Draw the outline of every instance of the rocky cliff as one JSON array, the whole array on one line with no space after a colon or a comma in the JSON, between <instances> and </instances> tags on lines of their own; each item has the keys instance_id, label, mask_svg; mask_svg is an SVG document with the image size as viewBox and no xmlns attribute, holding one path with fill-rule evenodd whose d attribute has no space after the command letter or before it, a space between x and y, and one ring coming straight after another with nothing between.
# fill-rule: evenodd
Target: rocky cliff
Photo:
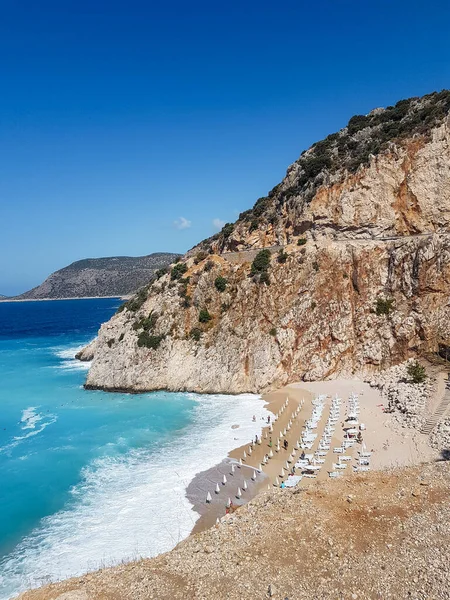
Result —
<instances>
[{"instance_id":1,"label":"rocky cliff","mask_svg":"<svg viewBox=\"0 0 450 600\"><path fill-rule=\"evenodd\" d=\"M289 168L283 181L232 224L227 224L221 232L190 251L171 271L152 282L100 328L98 339L82 353L82 358L94 359L87 378L87 387L141 391L161 388L207 392L261 391L301 379L311 380L372 371L450 343L450 119L450 92L441 92L352 118L346 128L314 145Z\"/></svg>"},{"instance_id":2,"label":"rocky cliff","mask_svg":"<svg viewBox=\"0 0 450 600\"><path fill-rule=\"evenodd\" d=\"M68 266L53 273L40 285L27 292L14 299L47 299L115 296L127 295L135 292L143 285L147 283L158 269L164 268L180 255L171 253L156 253L141 257L109 257L76 261Z\"/></svg>"}]
</instances>

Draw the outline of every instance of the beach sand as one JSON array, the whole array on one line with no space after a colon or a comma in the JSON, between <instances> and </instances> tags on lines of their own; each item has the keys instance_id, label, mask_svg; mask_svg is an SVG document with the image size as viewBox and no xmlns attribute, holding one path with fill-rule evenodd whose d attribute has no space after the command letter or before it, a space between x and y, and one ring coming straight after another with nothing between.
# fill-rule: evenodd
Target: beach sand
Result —
<instances>
[{"instance_id":1,"label":"beach sand","mask_svg":"<svg viewBox=\"0 0 450 600\"><path fill-rule=\"evenodd\" d=\"M246 503L260 492L273 485L283 466L286 472L286 462L296 442L300 437L304 422L311 415L313 394L305 389L299 387L287 386L279 390L264 395L262 399L265 403L265 407L275 415L279 412L286 399L289 398L288 406L273 425L273 433L269 434L269 424L262 422L261 444L255 444L252 448L252 452L249 456L249 446L253 440L248 440L248 444L235 449L218 465L197 475L188 487L187 496L193 505L193 509L201 515L194 528L193 533L203 530L213 525L217 519L225 516L228 497L236 507ZM285 437L288 441L288 451L284 450L282 443L280 453L276 449L278 436L287 426L292 414L303 399L305 404ZM264 455L270 452L269 441L272 437L272 450L274 455L264 467L262 472L257 473L256 480L252 481L251 476L262 462ZM212 497L211 503L206 503L206 495L209 490ZM242 488L242 496L240 500L236 497L238 487ZM244 478L249 488L244 493L243 486ZM224 473L227 479L226 485L221 484ZM216 483L219 483L220 493L215 493ZM235 473L231 473L231 463L235 464ZM244 460L242 467L238 467L239 458ZM243 458L244 450L247 454L247 458Z\"/></svg>"},{"instance_id":2,"label":"beach sand","mask_svg":"<svg viewBox=\"0 0 450 600\"><path fill-rule=\"evenodd\" d=\"M316 479L302 478L301 486L304 490L318 482L327 478L339 456L333 453L333 448L341 445L344 435L342 427L348 408L348 398L351 393L358 394L360 407L359 422L367 426L362 436L367 449L372 452L370 463L371 470L380 470L392 467L417 465L438 458L437 453L428 445L428 437L415 430L402 427L391 414L383 412L384 405L379 390L358 379L323 381L294 383L276 391L265 394L261 399L266 402L266 408L276 415L280 410L285 401L289 398L288 406L273 425L273 433L269 434L269 427L262 423L261 444L254 445L250 456L248 451L251 442L234 450L218 465L197 475L187 489L187 496L200 516L193 529L193 533L209 528L226 515L226 503L230 498L236 509L260 493L275 485L276 477L281 482L281 468L285 471L285 482L288 476L286 463L296 443L300 439L305 421L310 417L313 409L312 400L320 394L327 395L323 415L316 432L318 436L310 452L316 450L330 410L331 398L337 394L342 400L339 418L324 464ZM293 413L303 399L303 405L291 428L282 439L280 452L276 452L277 440L280 432L284 431ZM346 455L351 457L344 474L351 475L361 446L357 444L352 448L347 450ZM251 475L259 466L265 454L270 452L269 441L272 437L272 450L274 455L257 475L256 480L252 482ZM243 459L244 451L248 454L241 468L237 466L239 459ZM208 490L213 498L210 504L205 502ZM288 451L284 450L282 442L286 438L288 442ZM242 492L240 500L236 497L238 486ZM219 483L219 494L215 493L215 484ZM249 488L243 491L244 478ZM222 485L223 474L228 481ZM235 471L231 472L231 464L235 464ZM297 451L295 460L297 460L301 451ZM290 469L294 461L288 464Z\"/></svg>"}]
</instances>

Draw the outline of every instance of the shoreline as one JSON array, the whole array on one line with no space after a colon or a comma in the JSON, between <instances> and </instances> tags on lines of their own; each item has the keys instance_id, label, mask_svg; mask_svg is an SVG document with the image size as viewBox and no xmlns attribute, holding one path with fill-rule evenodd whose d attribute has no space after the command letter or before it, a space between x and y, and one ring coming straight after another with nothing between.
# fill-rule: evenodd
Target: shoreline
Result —
<instances>
[{"instance_id":1,"label":"shoreline","mask_svg":"<svg viewBox=\"0 0 450 600\"><path fill-rule=\"evenodd\" d=\"M0 303L10 303L33 302L61 301L72 300L76 300L99 299L111 299L126 300L132 297L129 295L125 296L117 295L111 296L97 296L75 297L49 298L25 298L21 299L17 298L0 298Z\"/></svg>"},{"instance_id":2,"label":"shoreline","mask_svg":"<svg viewBox=\"0 0 450 600\"><path fill-rule=\"evenodd\" d=\"M269 423L261 423L261 444L253 445L251 457L247 453L247 458L243 459L244 452L248 453L251 440L246 444L235 448L218 464L213 468L198 473L190 483L185 493L193 505L192 510L200 515L193 528L190 535L209 529L216 523L216 519L226 518L226 502L230 497L236 510L246 504L268 488L273 489L275 480L299 437L304 423L303 410L299 414L297 421L286 435L289 446L288 452L281 448L280 452L276 453L276 440L280 431L286 428L291 414L299 405L301 401L305 400L304 410L309 413L313 394L305 389L288 386L266 393L261 396L265 408L272 413L271 422L273 429L273 434L269 433ZM210 505L198 500L198 494L194 493L195 487L204 490L205 482L209 482L213 500ZM257 472L264 455L270 453L269 440L272 436L272 449L274 455L264 467L262 472ZM247 482L248 490L242 493L242 497L239 501L235 495L238 487L242 488L244 478ZM290 401L287 408L275 423L273 419L281 409L287 397ZM217 481L221 492L216 496L214 492L214 486ZM223 486L221 482L224 473L227 478L227 485ZM255 469L257 473L256 481L252 481L251 476ZM231 464L235 464L235 472L231 474ZM242 468L238 466L239 459L243 460Z\"/></svg>"},{"instance_id":3,"label":"shoreline","mask_svg":"<svg viewBox=\"0 0 450 600\"><path fill-rule=\"evenodd\" d=\"M306 419L311 418L312 400L320 394L327 394L324 417L317 431L320 438L331 403L331 397L337 394L342 398L344 405L350 393L359 394L361 407L360 422L365 423L364 440L368 449L372 452L371 471L383 471L395 467L417 466L437 459L438 453L428 444L428 436L414 429L403 427L395 420L394 415L384 412L384 401L379 390L359 379L338 379L313 382L292 383L280 389L265 393L261 397L266 409L276 415L288 397L289 403L287 408L275 423L272 418L273 433L269 434L269 424L261 424L261 444L253 446L252 455L248 456L249 443L233 449L221 462L211 469L198 473L186 489L186 495L192 504L192 510L200 515L188 537L214 527L216 520L223 521L229 517L225 510L226 498L231 497L236 511L266 490L280 487L275 484L276 477L281 482L281 468L284 467L286 482L288 474L285 463L300 436ZM217 501L207 504L189 491L200 481L207 480L212 485L225 474L229 478L232 462L237 466L231 483L226 485L226 493L222 493L222 485ZM274 456L270 459L254 482L247 478L248 488L239 502L233 494L244 480L243 469L237 469L238 461L247 453L243 467L257 469L264 455L271 450L267 443L272 436L272 448ZM301 479L301 489L308 489L329 479L328 474L337 458L330 450L323 466L316 479ZM304 403L285 438L288 442L288 451L284 450L282 444L279 454L275 451L278 434L284 430L293 412L300 403L303 399ZM338 425L331 441L331 447L341 445L344 433ZM358 448L354 447L349 453L355 459ZM340 422L344 422L345 414L341 411ZM216 500L213 487L210 494ZM355 475L349 471L345 475ZM296 457L289 467L295 463Z\"/></svg>"}]
</instances>

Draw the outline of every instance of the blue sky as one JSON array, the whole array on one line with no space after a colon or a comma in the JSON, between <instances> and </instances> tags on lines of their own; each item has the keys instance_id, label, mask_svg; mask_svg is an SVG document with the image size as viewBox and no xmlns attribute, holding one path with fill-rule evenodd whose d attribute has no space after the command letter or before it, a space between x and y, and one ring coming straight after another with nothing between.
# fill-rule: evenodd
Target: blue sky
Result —
<instances>
[{"instance_id":1,"label":"blue sky","mask_svg":"<svg viewBox=\"0 0 450 600\"><path fill-rule=\"evenodd\" d=\"M450 5L449 1L355 0L186 2L133 2L3 0L0 5L0 293L13 295L37 284L49 273L79 258L116 255L142 255L157 251L183 251L216 231L221 222L231 221L281 180L288 165L310 144L345 125L350 117L404 98L450 87Z\"/></svg>"}]
</instances>

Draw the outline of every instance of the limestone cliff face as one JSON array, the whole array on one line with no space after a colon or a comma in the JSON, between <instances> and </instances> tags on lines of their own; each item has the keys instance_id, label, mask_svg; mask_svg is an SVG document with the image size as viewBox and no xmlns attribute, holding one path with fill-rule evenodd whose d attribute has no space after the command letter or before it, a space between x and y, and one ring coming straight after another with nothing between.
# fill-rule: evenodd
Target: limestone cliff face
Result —
<instances>
[{"instance_id":1,"label":"limestone cliff face","mask_svg":"<svg viewBox=\"0 0 450 600\"><path fill-rule=\"evenodd\" d=\"M438 344L450 342L450 124L446 117L425 135L414 135L391 144L354 172L321 173L312 193L291 191L303 172L296 162L258 213L258 223L243 217L224 232L189 252L182 260L188 270L183 274L167 274L152 283L137 303L127 307L102 326L94 346L86 350L84 358L93 358L86 386L137 391L159 389L238 393L261 391L301 379L311 380L370 371L393 364L421 352L437 349ZM267 276L251 275L251 263L259 248L283 246L282 257L274 247Z\"/></svg>"}]
</instances>

